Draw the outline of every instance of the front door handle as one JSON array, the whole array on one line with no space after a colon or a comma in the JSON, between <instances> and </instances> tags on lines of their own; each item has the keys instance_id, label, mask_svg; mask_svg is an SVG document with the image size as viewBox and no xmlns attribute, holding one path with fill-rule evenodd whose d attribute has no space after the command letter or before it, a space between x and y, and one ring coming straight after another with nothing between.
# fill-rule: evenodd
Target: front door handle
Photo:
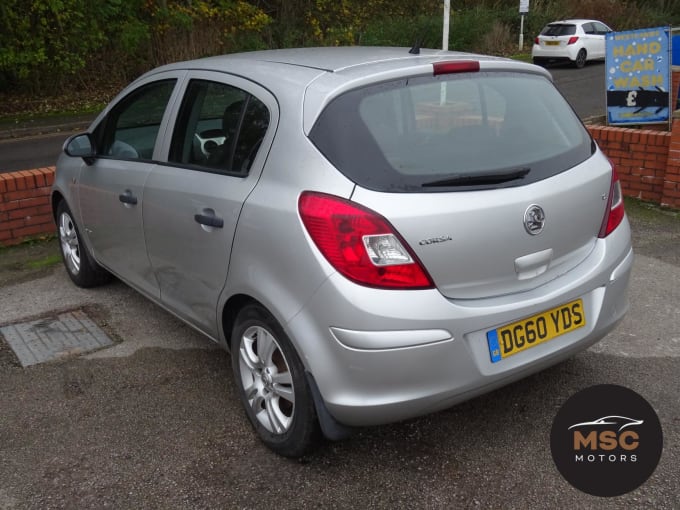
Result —
<instances>
[{"instance_id":1,"label":"front door handle","mask_svg":"<svg viewBox=\"0 0 680 510\"><path fill-rule=\"evenodd\" d=\"M224 224L223 219L215 215L213 211L209 212L205 211L201 214L195 214L194 217L195 221L204 226L208 227L219 228L223 228Z\"/></svg>"},{"instance_id":2,"label":"front door handle","mask_svg":"<svg viewBox=\"0 0 680 510\"><path fill-rule=\"evenodd\" d=\"M125 192L124 193L119 195L119 201L127 205L137 205L138 201L137 197L132 194L131 190L125 190Z\"/></svg>"}]
</instances>

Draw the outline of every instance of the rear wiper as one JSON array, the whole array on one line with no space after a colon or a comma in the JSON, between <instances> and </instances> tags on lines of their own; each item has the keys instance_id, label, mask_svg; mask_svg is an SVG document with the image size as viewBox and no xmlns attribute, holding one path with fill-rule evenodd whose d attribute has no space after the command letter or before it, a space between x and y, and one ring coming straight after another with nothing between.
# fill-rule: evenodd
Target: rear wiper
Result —
<instances>
[{"instance_id":1,"label":"rear wiper","mask_svg":"<svg viewBox=\"0 0 680 510\"><path fill-rule=\"evenodd\" d=\"M498 184L524 178L530 172L530 168L525 167L503 172L484 174L465 174L453 177L424 183L422 187L466 186Z\"/></svg>"}]
</instances>

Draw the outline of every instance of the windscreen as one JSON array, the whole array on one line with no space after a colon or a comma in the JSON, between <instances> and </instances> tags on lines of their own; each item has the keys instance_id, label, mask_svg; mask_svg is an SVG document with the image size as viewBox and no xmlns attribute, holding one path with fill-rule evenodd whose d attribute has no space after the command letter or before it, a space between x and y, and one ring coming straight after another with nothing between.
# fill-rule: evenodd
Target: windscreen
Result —
<instances>
[{"instance_id":1,"label":"windscreen","mask_svg":"<svg viewBox=\"0 0 680 510\"><path fill-rule=\"evenodd\" d=\"M408 192L435 191L448 188L467 189L516 186L543 179L573 167L590 157L594 149L591 138L569 105L546 78L532 74L495 72L477 72L399 80L353 90L334 99L321 114L310 133L310 139L331 163L353 181L366 188L381 191Z\"/></svg>"}]
</instances>

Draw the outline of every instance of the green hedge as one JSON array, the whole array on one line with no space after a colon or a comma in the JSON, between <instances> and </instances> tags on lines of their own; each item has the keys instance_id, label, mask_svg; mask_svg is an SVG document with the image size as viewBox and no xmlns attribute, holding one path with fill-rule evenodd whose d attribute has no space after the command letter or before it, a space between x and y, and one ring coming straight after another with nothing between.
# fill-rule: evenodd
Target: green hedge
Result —
<instances>
[{"instance_id":1,"label":"green hedge","mask_svg":"<svg viewBox=\"0 0 680 510\"><path fill-rule=\"evenodd\" d=\"M63 90L94 89L117 87L148 69L167 62L229 52L280 47L357 44L410 46L416 41L427 47L441 47L442 4L441 0L267 0L3 0L0 4L0 93L56 94ZM546 22L567 17L599 18L617 29L680 23L680 0L613 1L609 0L532 0L525 31L527 45ZM454 0L449 49L503 54L515 51L519 27L518 0Z\"/></svg>"}]
</instances>

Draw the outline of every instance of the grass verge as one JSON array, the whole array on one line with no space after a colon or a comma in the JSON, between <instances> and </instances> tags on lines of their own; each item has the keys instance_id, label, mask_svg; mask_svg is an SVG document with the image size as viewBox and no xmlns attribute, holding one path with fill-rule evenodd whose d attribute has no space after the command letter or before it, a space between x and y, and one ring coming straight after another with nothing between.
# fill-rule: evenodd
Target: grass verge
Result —
<instances>
[{"instance_id":1,"label":"grass verge","mask_svg":"<svg viewBox=\"0 0 680 510\"><path fill-rule=\"evenodd\" d=\"M7 247L0 247L0 287L37 278L47 274L61 263L61 258L58 240L53 236L49 236L30 241L19 245Z\"/></svg>"}]
</instances>

